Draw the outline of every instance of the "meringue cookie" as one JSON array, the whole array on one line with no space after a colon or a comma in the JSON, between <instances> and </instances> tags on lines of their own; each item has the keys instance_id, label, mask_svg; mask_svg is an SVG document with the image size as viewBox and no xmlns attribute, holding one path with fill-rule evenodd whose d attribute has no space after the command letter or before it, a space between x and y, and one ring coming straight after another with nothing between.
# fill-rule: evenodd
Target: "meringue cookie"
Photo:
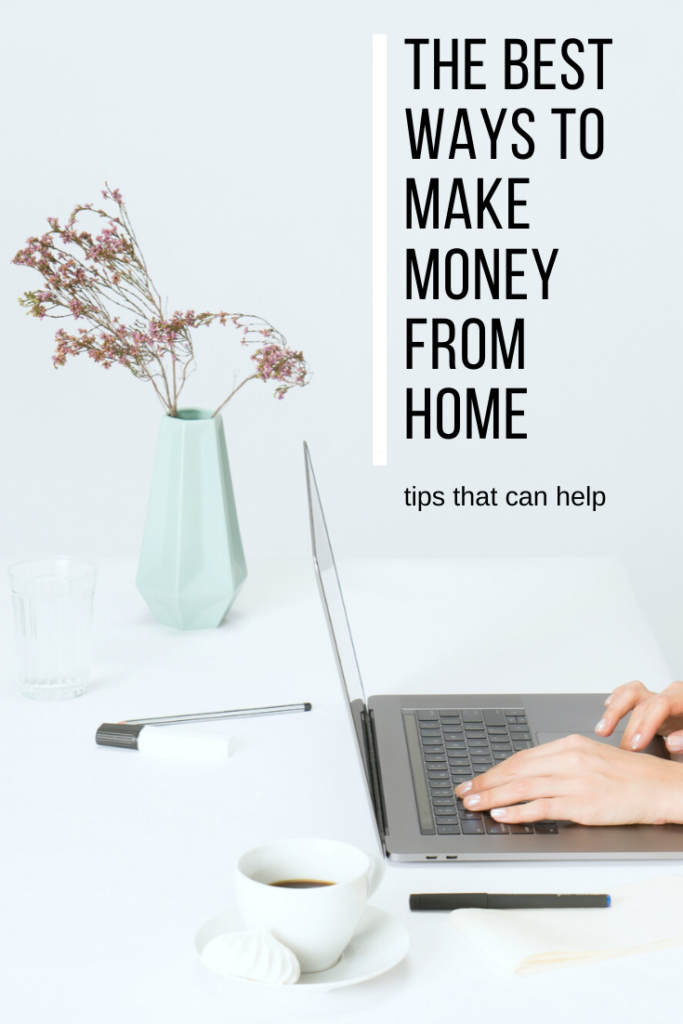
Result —
<instances>
[{"instance_id":1,"label":"meringue cookie","mask_svg":"<svg viewBox=\"0 0 683 1024\"><path fill-rule=\"evenodd\" d=\"M244 932L232 932L218 936L206 945L201 955L203 964L220 975L237 977L272 985L294 985L300 977L300 965L294 953L279 941L267 930Z\"/></svg>"}]
</instances>

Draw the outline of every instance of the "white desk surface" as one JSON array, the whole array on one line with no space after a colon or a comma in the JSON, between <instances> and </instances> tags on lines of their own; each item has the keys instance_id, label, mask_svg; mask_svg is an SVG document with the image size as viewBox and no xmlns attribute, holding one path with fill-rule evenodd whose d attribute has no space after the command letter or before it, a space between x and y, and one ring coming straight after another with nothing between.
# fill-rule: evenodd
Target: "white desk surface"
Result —
<instances>
[{"instance_id":1,"label":"white desk surface","mask_svg":"<svg viewBox=\"0 0 683 1024\"><path fill-rule=\"evenodd\" d=\"M219 982L196 960L192 937L203 920L233 903L232 870L239 852L268 840L305 835L336 838L370 848L375 836L309 561L250 564L250 576L226 624L218 630L183 633L156 624L134 588L134 563L101 563L96 603L96 637L92 689L78 700L48 705L21 697L14 680L11 608L6 590L0 597L1 842L0 1015L9 1024L202 1024L318 1021L411 1024L430 1015L432 1020L590 1022L680 1018L680 949L522 978L506 975L447 926L445 916L409 913L410 891L609 891L615 884L680 869L676 862L391 865L373 902L400 917L411 931L411 948L405 963L375 982L326 994L272 991ZM606 691L636 675L658 689L671 680L619 564L609 560L530 559L475 561L361 561L342 563L341 572L367 692ZM237 743L232 757L222 766L151 761L134 752L96 747L93 734L100 722L158 714L304 701L314 702L312 713L203 726L232 733Z\"/></svg>"}]
</instances>

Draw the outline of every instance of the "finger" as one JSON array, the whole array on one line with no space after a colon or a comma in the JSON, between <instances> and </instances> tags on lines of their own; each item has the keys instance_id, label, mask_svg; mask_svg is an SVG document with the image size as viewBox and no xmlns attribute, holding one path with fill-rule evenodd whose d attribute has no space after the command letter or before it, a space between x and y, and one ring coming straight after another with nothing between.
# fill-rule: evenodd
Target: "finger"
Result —
<instances>
[{"instance_id":1,"label":"finger","mask_svg":"<svg viewBox=\"0 0 683 1024\"><path fill-rule=\"evenodd\" d=\"M676 731L678 732L673 732L666 737L666 745L669 751L673 753L679 753L683 752L683 731Z\"/></svg>"},{"instance_id":2,"label":"finger","mask_svg":"<svg viewBox=\"0 0 683 1024\"><path fill-rule=\"evenodd\" d=\"M601 719L595 727L595 731L598 735L605 736L611 735L621 718L652 694L641 682L636 680L615 689L606 702L606 709Z\"/></svg>"},{"instance_id":3,"label":"finger","mask_svg":"<svg viewBox=\"0 0 683 1024\"><path fill-rule=\"evenodd\" d=\"M632 680L627 683L621 685L615 688L605 701L603 705L607 706L611 704L616 700L624 693L628 693L632 691L636 691L648 694L650 692L640 680Z\"/></svg>"},{"instance_id":4,"label":"finger","mask_svg":"<svg viewBox=\"0 0 683 1024\"><path fill-rule=\"evenodd\" d=\"M569 801L565 798L554 799L544 798L520 805L499 807L491 810L491 817L498 821L510 824L532 822L544 820L572 820Z\"/></svg>"},{"instance_id":5,"label":"finger","mask_svg":"<svg viewBox=\"0 0 683 1024\"><path fill-rule=\"evenodd\" d=\"M620 746L625 749L636 750L641 750L650 742L660 727L669 717L679 714L683 711L683 683L677 682L672 684L659 694L655 694L634 709L621 741Z\"/></svg>"},{"instance_id":6,"label":"finger","mask_svg":"<svg viewBox=\"0 0 683 1024\"><path fill-rule=\"evenodd\" d=\"M492 809L545 798L551 798L565 795L572 790L575 784L573 779L564 775L527 777L523 777L488 790L468 795L464 798L464 806L469 811L483 811Z\"/></svg>"}]
</instances>

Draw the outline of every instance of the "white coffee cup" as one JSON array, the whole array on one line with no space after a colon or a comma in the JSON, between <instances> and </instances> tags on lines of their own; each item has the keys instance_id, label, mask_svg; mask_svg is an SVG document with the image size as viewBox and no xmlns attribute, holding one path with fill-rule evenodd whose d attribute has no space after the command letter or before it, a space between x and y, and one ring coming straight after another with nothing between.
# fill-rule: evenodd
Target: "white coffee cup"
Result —
<instances>
[{"instance_id":1,"label":"white coffee cup","mask_svg":"<svg viewBox=\"0 0 683 1024\"><path fill-rule=\"evenodd\" d=\"M325 970L335 964L354 934L367 901L381 882L384 872L384 860L378 854L366 852L343 842L315 839L284 840L253 849L239 859L236 871L236 885L238 904L247 929L269 929L276 938L292 950L298 958L302 973L312 973ZM303 879L335 883L309 888L287 888L272 883Z\"/></svg>"}]
</instances>

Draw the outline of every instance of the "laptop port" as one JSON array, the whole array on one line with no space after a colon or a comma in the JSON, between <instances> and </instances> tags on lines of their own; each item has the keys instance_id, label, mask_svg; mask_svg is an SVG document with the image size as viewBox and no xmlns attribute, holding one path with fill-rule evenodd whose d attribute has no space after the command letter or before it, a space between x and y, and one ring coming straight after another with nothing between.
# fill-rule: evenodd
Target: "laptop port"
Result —
<instances>
[{"instance_id":1,"label":"laptop port","mask_svg":"<svg viewBox=\"0 0 683 1024\"><path fill-rule=\"evenodd\" d=\"M426 859L431 860L436 860L438 856L434 855L428 855L427 854Z\"/></svg>"},{"instance_id":2,"label":"laptop port","mask_svg":"<svg viewBox=\"0 0 683 1024\"><path fill-rule=\"evenodd\" d=\"M457 855L446 855L446 860L454 860L458 859Z\"/></svg>"}]
</instances>

